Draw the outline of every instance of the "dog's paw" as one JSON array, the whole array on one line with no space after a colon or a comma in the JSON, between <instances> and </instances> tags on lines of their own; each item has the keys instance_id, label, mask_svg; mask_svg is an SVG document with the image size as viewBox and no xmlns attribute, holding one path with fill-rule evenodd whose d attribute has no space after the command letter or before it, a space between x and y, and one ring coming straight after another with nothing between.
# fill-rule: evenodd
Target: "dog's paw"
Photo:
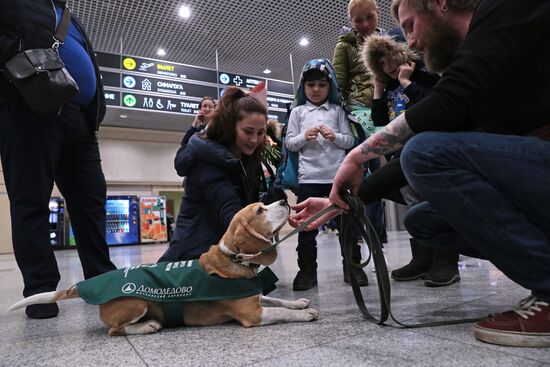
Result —
<instances>
[{"instance_id":1,"label":"dog's paw","mask_svg":"<svg viewBox=\"0 0 550 367\"><path fill-rule=\"evenodd\" d=\"M158 332L162 328L162 324L156 320L152 319L147 321L128 325L121 329L113 329L113 328L109 331L109 335L131 335L150 334Z\"/></svg>"},{"instance_id":2,"label":"dog's paw","mask_svg":"<svg viewBox=\"0 0 550 367\"><path fill-rule=\"evenodd\" d=\"M311 302L307 299L305 298L301 298L292 302L291 308L296 309L304 309L308 307L310 303Z\"/></svg>"},{"instance_id":3,"label":"dog's paw","mask_svg":"<svg viewBox=\"0 0 550 367\"><path fill-rule=\"evenodd\" d=\"M307 321L312 321L317 320L319 315L319 311L315 309L311 308L308 308L303 310L305 313L306 311Z\"/></svg>"},{"instance_id":4,"label":"dog's paw","mask_svg":"<svg viewBox=\"0 0 550 367\"><path fill-rule=\"evenodd\" d=\"M162 330L162 325L156 320L149 320L143 324L143 326L142 330L144 334L150 334L158 332L161 328Z\"/></svg>"}]
</instances>

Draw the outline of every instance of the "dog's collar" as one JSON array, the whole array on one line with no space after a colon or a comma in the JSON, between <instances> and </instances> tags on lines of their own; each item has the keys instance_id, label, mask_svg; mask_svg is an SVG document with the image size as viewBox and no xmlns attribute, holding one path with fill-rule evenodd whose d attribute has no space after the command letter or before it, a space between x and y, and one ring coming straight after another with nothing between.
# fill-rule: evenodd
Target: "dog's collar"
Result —
<instances>
[{"instance_id":1,"label":"dog's collar","mask_svg":"<svg viewBox=\"0 0 550 367\"><path fill-rule=\"evenodd\" d=\"M251 264L250 261L255 258L261 254L261 252L254 254L237 253L231 250L224 244L223 239L219 243L219 247L222 253L228 256L234 262L238 264L254 270L258 268L259 265L255 264Z\"/></svg>"}]
</instances>

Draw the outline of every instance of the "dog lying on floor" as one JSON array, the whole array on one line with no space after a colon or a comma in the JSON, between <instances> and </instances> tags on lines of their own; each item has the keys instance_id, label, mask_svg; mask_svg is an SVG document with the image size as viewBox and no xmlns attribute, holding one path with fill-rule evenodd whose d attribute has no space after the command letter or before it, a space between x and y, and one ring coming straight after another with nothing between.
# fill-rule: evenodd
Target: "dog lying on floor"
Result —
<instances>
[{"instance_id":1,"label":"dog lying on floor","mask_svg":"<svg viewBox=\"0 0 550 367\"><path fill-rule=\"evenodd\" d=\"M156 332L169 322L191 326L212 325L236 320L246 327L266 325L274 323L312 321L318 318L318 311L308 307L310 301L302 298L295 301L289 301L263 296L262 291L275 277L267 267L258 274L257 269L259 265L268 266L276 260L277 250L273 248L263 251L271 245L271 239L286 222L290 211L286 201L281 200L269 205L258 203L250 204L235 215L222 239L197 260L140 265L112 271L79 283L69 290L49 292L33 295L13 305L11 311L31 304L48 303L75 298L82 298L88 303L99 304L101 320L110 327L108 335L148 334ZM160 288L130 280L132 276L154 271L172 277L189 268L194 273L207 273L206 278L216 283L229 299L220 299L216 296L200 294L207 283L202 280L193 285L179 279L176 285L161 285ZM241 288L246 296L237 298L230 291L235 288ZM199 293L198 298L191 298L192 293ZM144 294L148 295L148 299L142 299ZM172 298L178 301L168 302ZM261 275L267 271L267 276Z\"/></svg>"}]
</instances>

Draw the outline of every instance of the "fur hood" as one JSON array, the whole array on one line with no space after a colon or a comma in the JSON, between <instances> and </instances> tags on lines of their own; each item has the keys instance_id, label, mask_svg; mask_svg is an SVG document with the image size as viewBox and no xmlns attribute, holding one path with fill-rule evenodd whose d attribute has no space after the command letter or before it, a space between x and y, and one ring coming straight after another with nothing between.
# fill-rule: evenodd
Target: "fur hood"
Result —
<instances>
[{"instance_id":1,"label":"fur hood","mask_svg":"<svg viewBox=\"0 0 550 367\"><path fill-rule=\"evenodd\" d=\"M383 57L385 57L387 61L398 64L398 65L418 59L418 55L413 51L409 49L406 43L402 42L398 42L390 36L386 35L372 35L367 38L362 51L362 57L367 69L374 77L383 81L387 81L388 77L383 71L382 67L378 61Z\"/></svg>"}]
</instances>

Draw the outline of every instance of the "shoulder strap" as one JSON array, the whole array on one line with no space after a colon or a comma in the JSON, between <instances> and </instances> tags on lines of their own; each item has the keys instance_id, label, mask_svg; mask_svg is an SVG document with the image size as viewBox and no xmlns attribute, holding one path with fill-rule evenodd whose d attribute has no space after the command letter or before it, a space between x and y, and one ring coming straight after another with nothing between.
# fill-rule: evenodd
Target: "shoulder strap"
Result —
<instances>
[{"instance_id":1,"label":"shoulder strap","mask_svg":"<svg viewBox=\"0 0 550 367\"><path fill-rule=\"evenodd\" d=\"M67 5L66 4L66 0L58 0L58 2L64 6L62 18L59 26L56 31L55 35L53 36L56 42L62 44L67 34L71 19L71 13Z\"/></svg>"}]
</instances>

